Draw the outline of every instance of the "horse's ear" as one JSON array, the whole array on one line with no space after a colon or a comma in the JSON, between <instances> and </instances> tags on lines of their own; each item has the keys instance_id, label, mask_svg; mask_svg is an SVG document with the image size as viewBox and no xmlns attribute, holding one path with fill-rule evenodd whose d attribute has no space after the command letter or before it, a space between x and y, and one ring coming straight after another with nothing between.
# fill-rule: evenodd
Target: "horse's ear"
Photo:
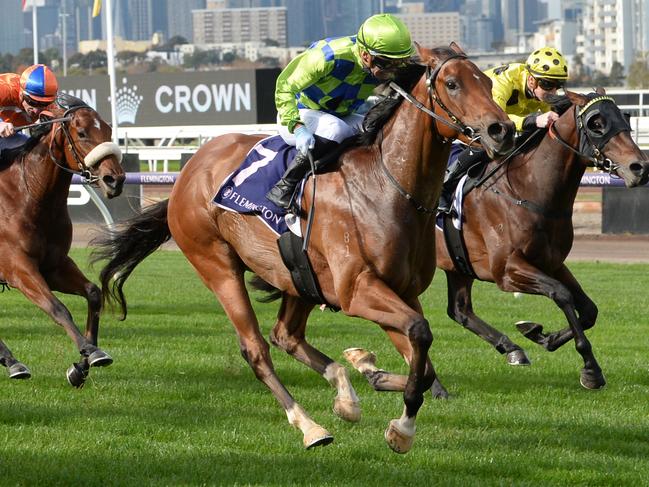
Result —
<instances>
[{"instance_id":1,"label":"horse's ear","mask_svg":"<svg viewBox=\"0 0 649 487\"><path fill-rule=\"evenodd\" d=\"M597 94L602 96L606 94L605 89L602 87L597 87L595 90L595 91Z\"/></svg>"},{"instance_id":2,"label":"horse's ear","mask_svg":"<svg viewBox=\"0 0 649 487\"><path fill-rule=\"evenodd\" d=\"M583 106L588 102L588 98L585 96L568 90L564 90L565 93L573 105L582 106Z\"/></svg>"},{"instance_id":3,"label":"horse's ear","mask_svg":"<svg viewBox=\"0 0 649 487\"><path fill-rule=\"evenodd\" d=\"M458 54L467 56L466 55L466 54L460 46L454 41L453 41L449 44L449 48Z\"/></svg>"},{"instance_id":4,"label":"horse's ear","mask_svg":"<svg viewBox=\"0 0 649 487\"><path fill-rule=\"evenodd\" d=\"M422 46L417 42L413 42L417 52L417 57L413 59L413 63L414 62L421 65L426 65L432 56L432 51Z\"/></svg>"}]
</instances>

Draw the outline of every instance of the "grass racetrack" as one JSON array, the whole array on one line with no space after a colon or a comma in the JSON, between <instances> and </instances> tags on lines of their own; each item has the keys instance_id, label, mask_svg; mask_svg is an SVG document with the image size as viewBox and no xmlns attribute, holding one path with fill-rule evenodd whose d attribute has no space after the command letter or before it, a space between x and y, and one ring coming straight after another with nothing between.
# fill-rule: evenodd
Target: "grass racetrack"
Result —
<instances>
[{"instance_id":1,"label":"grass racetrack","mask_svg":"<svg viewBox=\"0 0 649 487\"><path fill-rule=\"evenodd\" d=\"M406 456L393 453L384 442L383 432L389 420L400 416L403 405L400 393L375 393L360 375L348 367L364 413L359 424L346 424L331 412L335 392L323 379L276 348L271 351L277 372L298 402L336 438L331 446L304 451L300 432L289 426L283 411L240 356L235 332L217 303L178 251L161 251L146 259L126 284L125 293L130 306L128 320L119 323L113 313L104 313L99 343L116 361L109 368L93 369L84 389L75 390L66 383L65 370L79 357L69 337L16 290L0 294L1 339L33 372L30 381L13 381L0 376L0 485L400 485L649 485L649 371L646 298L649 264L572 263L570 267L600 309L598 325L587 333L609 384L599 393L582 389L578 376L583 363L572 342L551 354L518 335L512 323L523 319L536 320L552 331L566 326L563 316L547 298L524 296L518 300L491 285L477 283L473 294L476 311L526 349L534 365L528 368L509 368L500 354L446 317L446 283L441 272L421 299L435 338L430 352L441 380L453 396L447 401L433 401L429 394L419 414L414 448ZM312 314L307 335L315 346L343 364L342 351L353 345L376 351L379 367L404 373L407 369L382 331L372 323L316 310ZM255 303L264 335L268 336L279 305ZM79 326L85 326L86 305L81 298L62 296ZM87 250L73 250L76 262L85 267Z\"/></svg>"}]
</instances>

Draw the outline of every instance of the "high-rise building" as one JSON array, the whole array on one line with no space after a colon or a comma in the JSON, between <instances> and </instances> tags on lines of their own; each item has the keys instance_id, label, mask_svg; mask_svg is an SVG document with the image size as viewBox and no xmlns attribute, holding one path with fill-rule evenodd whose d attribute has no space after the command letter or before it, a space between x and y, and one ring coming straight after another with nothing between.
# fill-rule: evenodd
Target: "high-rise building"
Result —
<instances>
[{"instance_id":1,"label":"high-rise building","mask_svg":"<svg viewBox=\"0 0 649 487\"><path fill-rule=\"evenodd\" d=\"M286 0L288 30L287 34L289 46L307 46L315 41L325 37L324 4L327 3L323 0Z\"/></svg>"},{"instance_id":2,"label":"high-rise building","mask_svg":"<svg viewBox=\"0 0 649 487\"><path fill-rule=\"evenodd\" d=\"M639 38L642 27L638 19L642 17L648 2L644 0L592 0L585 5L582 16L582 25L581 34L577 39L577 53L581 55L585 66L609 74L614 63L618 62L627 69L632 63L641 45ZM637 47L634 46L634 42L638 42Z\"/></svg>"},{"instance_id":3,"label":"high-rise building","mask_svg":"<svg viewBox=\"0 0 649 487\"><path fill-rule=\"evenodd\" d=\"M459 12L440 12L436 13L406 13L394 14L398 17L406 24L411 33L412 39L422 45L429 48L443 46L448 46L451 41L459 41L460 37L460 16Z\"/></svg>"},{"instance_id":4,"label":"high-rise building","mask_svg":"<svg viewBox=\"0 0 649 487\"><path fill-rule=\"evenodd\" d=\"M3 24L0 30L0 53L6 53L17 54L21 48L26 47L23 29L23 14L20 2L11 0L0 0L0 4L3 14ZM31 40L29 44L31 47Z\"/></svg>"},{"instance_id":5,"label":"high-rise building","mask_svg":"<svg viewBox=\"0 0 649 487\"><path fill-rule=\"evenodd\" d=\"M209 10L211 9L193 10L194 43L199 44L234 43L241 43L253 41L260 42L270 38L284 48L287 44L287 11L285 7L272 7L268 8L244 8Z\"/></svg>"},{"instance_id":6,"label":"high-rise building","mask_svg":"<svg viewBox=\"0 0 649 487\"><path fill-rule=\"evenodd\" d=\"M324 11L325 37L334 37L347 36L356 34L360 26L364 20L372 15L373 11L373 0L358 0L351 2L348 0L329 0L323 3Z\"/></svg>"},{"instance_id":7,"label":"high-rise building","mask_svg":"<svg viewBox=\"0 0 649 487\"><path fill-rule=\"evenodd\" d=\"M167 3L168 35L169 38L176 36L181 36L193 43L193 36L192 11L206 8L206 0L172 0Z\"/></svg>"}]
</instances>

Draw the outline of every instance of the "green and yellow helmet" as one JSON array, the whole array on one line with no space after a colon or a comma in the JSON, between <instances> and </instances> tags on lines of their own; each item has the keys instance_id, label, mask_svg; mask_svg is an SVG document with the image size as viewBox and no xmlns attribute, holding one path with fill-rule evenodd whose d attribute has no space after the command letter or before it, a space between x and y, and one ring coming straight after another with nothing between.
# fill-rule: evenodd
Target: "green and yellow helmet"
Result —
<instances>
[{"instance_id":1,"label":"green and yellow helmet","mask_svg":"<svg viewBox=\"0 0 649 487\"><path fill-rule=\"evenodd\" d=\"M370 17L360 26L357 37L357 41L363 50L367 50L372 56L379 56L396 59L402 59L412 57L416 52L411 40L411 35L406 25L398 18L390 14L379 14Z\"/></svg>"},{"instance_id":2,"label":"green and yellow helmet","mask_svg":"<svg viewBox=\"0 0 649 487\"><path fill-rule=\"evenodd\" d=\"M568 80L568 66L563 56L557 49L550 47L543 47L531 53L526 62L526 66L528 70L534 77L561 80Z\"/></svg>"}]
</instances>

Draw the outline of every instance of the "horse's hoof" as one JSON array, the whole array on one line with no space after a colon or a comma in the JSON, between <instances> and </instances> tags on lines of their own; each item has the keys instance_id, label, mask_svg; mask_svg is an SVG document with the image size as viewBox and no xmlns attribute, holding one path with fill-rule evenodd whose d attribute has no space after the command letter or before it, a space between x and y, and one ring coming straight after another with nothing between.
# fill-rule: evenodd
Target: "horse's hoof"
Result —
<instances>
[{"instance_id":1,"label":"horse's hoof","mask_svg":"<svg viewBox=\"0 0 649 487\"><path fill-rule=\"evenodd\" d=\"M103 351L99 349L97 349L88 356L88 362L91 367L102 367L112 365L113 361L112 357Z\"/></svg>"},{"instance_id":2,"label":"horse's hoof","mask_svg":"<svg viewBox=\"0 0 649 487\"><path fill-rule=\"evenodd\" d=\"M342 352L344 357L358 372L364 373L367 371L371 371L376 370L376 356L373 352L369 352L361 348L348 348Z\"/></svg>"},{"instance_id":3,"label":"horse's hoof","mask_svg":"<svg viewBox=\"0 0 649 487\"><path fill-rule=\"evenodd\" d=\"M410 436L399 430L397 426L399 420L395 420L390 421L387 429L385 431L384 437L389 446L394 452L402 454L407 453L412 447L414 440L414 435Z\"/></svg>"},{"instance_id":4,"label":"horse's hoof","mask_svg":"<svg viewBox=\"0 0 649 487\"><path fill-rule=\"evenodd\" d=\"M515 366L530 366L531 362L524 350L518 349L507 353L506 357L508 365Z\"/></svg>"},{"instance_id":5,"label":"horse's hoof","mask_svg":"<svg viewBox=\"0 0 649 487\"><path fill-rule=\"evenodd\" d=\"M449 398L449 394L445 387L441 383L436 377L431 388L432 397L435 399L440 399L444 400Z\"/></svg>"},{"instance_id":6,"label":"horse's hoof","mask_svg":"<svg viewBox=\"0 0 649 487\"><path fill-rule=\"evenodd\" d=\"M28 379L31 377L31 373L28 367L23 364L19 362L17 362L8 368L8 374L10 379Z\"/></svg>"},{"instance_id":7,"label":"horse's hoof","mask_svg":"<svg viewBox=\"0 0 649 487\"><path fill-rule=\"evenodd\" d=\"M85 380L88 374L87 370L86 370L80 365L75 363L69 367L66 374L68 382L75 388L81 388L85 384Z\"/></svg>"},{"instance_id":8,"label":"horse's hoof","mask_svg":"<svg viewBox=\"0 0 649 487\"><path fill-rule=\"evenodd\" d=\"M585 388L591 390L597 390L601 389L606 385L606 381L601 371L596 372L588 369L582 369L580 377L580 384Z\"/></svg>"},{"instance_id":9,"label":"horse's hoof","mask_svg":"<svg viewBox=\"0 0 649 487\"><path fill-rule=\"evenodd\" d=\"M520 321L514 324L519 332L524 336L530 340L538 344L542 344L545 337L543 333L543 326L537 323L526 321Z\"/></svg>"},{"instance_id":10,"label":"horse's hoof","mask_svg":"<svg viewBox=\"0 0 649 487\"><path fill-rule=\"evenodd\" d=\"M355 402L349 399L342 399L336 396L334 403L333 410L336 415L342 419L349 422L356 422L360 421L361 417L361 410L357 402Z\"/></svg>"},{"instance_id":11,"label":"horse's hoof","mask_svg":"<svg viewBox=\"0 0 649 487\"><path fill-rule=\"evenodd\" d=\"M326 430L317 425L310 428L304 436L303 442L306 449L310 449L319 446L324 446L332 443L334 439L332 435Z\"/></svg>"}]
</instances>

